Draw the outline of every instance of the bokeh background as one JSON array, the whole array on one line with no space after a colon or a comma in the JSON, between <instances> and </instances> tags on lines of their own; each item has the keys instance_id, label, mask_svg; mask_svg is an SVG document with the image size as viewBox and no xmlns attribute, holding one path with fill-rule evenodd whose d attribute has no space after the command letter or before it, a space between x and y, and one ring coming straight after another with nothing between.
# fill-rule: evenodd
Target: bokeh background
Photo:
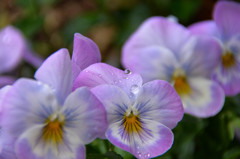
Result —
<instances>
[{"instance_id":1,"label":"bokeh background","mask_svg":"<svg viewBox=\"0 0 240 159\"><path fill-rule=\"evenodd\" d=\"M21 30L32 48L32 50L44 58L61 48L68 48L72 53L73 36L76 31L94 40L99 47L102 55L102 61L122 69L120 61L121 55L121 49L124 43L127 39L146 18L153 16L167 16L172 15L178 18L179 23L187 26L195 22L212 19L212 13L216 0L0 0L0 28L11 24ZM174 130L175 140L171 149L167 153L157 158L162 159L240 159L240 95L233 97L227 97L225 103L223 110L216 116L208 119L200 119L187 115L185 115L182 121ZM115 147L105 140L96 139L93 143L87 145L87 159L106 159L104 158L116 159L120 158L133 159L132 155ZM35 69L26 63L22 62L21 65L13 72L19 77L33 77ZM239 138L237 138L237 131L239 131Z\"/></svg>"}]
</instances>

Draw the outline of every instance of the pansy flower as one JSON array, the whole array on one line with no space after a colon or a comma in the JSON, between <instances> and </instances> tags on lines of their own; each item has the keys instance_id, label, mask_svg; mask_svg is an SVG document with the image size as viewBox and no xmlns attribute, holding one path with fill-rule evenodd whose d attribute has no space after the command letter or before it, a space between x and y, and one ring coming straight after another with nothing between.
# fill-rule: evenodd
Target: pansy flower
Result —
<instances>
[{"instance_id":1,"label":"pansy flower","mask_svg":"<svg viewBox=\"0 0 240 159\"><path fill-rule=\"evenodd\" d=\"M217 67L220 56L218 43L210 38L204 37L198 37L193 35L183 26L177 23L162 17L153 17L146 20L134 34L128 40L123 47L122 60L123 65L133 71L142 75L144 82L146 82L157 79L166 80L172 84L180 96L182 100L185 112L198 117L208 117L217 114L222 108L224 100L224 92L218 84L210 79L213 70Z\"/></svg>"},{"instance_id":2,"label":"pansy flower","mask_svg":"<svg viewBox=\"0 0 240 159\"><path fill-rule=\"evenodd\" d=\"M72 84L73 80L72 67L72 63L68 51L65 49L61 49L49 57L38 70L35 76L41 80L37 81L28 79L20 79L15 82L5 97L3 103L3 129L15 139L15 149L18 159L80 159L85 158L85 150L84 145L89 143L105 132L106 126L106 121L105 110L100 101L85 87L79 88L72 92ZM46 85L44 80L48 81Z\"/></svg>"},{"instance_id":3,"label":"pansy flower","mask_svg":"<svg viewBox=\"0 0 240 159\"><path fill-rule=\"evenodd\" d=\"M217 70L213 74L213 78L221 85L224 90L226 95L235 95L240 92L240 26L240 4L232 1L218 1L215 7L213 16L214 20L205 21L194 24L188 28L194 33L200 35L208 35L214 38L218 42L221 49L221 59L219 59L219 64Z\"/></svg>"},{"instance_id":4,"label":"pansy flower","mask_svg":"<svg viewBox=\"0 0 240 159\"><path fill-rule=\"evenodd\" d=\"M5 73L6 73L13 70L20 62L23 59L30 63L31 64L36 67L40 66L42 62L42 59L32 52L28 46L26 41L20 31L15 28L11 26L8 26L0 30L0 74ZM1 76L0 79L0 87L1 87L8 84L12 84L15 80L13 77L7 76Z\"/></svg>"},{"instance_id":5,"label":"pansy flower","mask_svg":"<svg viewBox=\"0 0 240 159\"><path fill-rule=\"evenodd\" d=\"M104 63L97 63L88 67L81 72L75 82L75 84L88 86L103 104L106 110L107 114L108 127L105 134L107 139L113 144L126 151L130 152L138 158L150 158L158 156L164 153L171 148L173 141L173 135L172 130L182 118L183 114L183 107L180 98L172 86L166 81L157 80L146 83L143 86L141 76L128 70L123 71Z\"/></svg>"}]
</instances>

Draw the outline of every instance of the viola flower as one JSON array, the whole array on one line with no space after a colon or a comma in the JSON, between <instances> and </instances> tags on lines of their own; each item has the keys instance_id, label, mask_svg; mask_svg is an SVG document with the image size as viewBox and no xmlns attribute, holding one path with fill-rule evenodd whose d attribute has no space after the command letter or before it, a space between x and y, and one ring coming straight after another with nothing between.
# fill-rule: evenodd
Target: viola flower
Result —
<instances>
[{"instance_id":1,"label":"viola flower","mask_svg":"<svg viewBox=\"0 0 240 159\"><path fill-rule=\"evenodd\" d=\"M173 142L173 135L172 130L182 118L183 114L183 107L180 98L172 86L167 82L159 80L153 81L142 85L142 80L140 75L133 73L128 70L123 71L109 65L102 63L98 63L90 66L85 69L80 73L75 82L79 86L84 85L90 87L93 92L103 104L107 112L108 127L105 134L107 139L113 144L133 154L138 158L149 158L155 157L164 153L169 149L170 149Z\"/></svg>"},{"instance_id":2,"label":"viola flower","mask_svg":"<svg viewBox=\"0 0 240 159\"><path fill-rule=\"evenodd\" d=\"M0 74L8 72L13 70L19 64L22 59L24 59L31 64L36 67L40 66L42 62L42 59L33 53L32 52L27 45L27 43L20 31L15 28L11 26L8 26L0 30ZM8 84L12 84L15 80L13 77L7 76L1 76L0 79L0 87L1 87Z\"/></svg>"},{"instance_id":3,"label":"viola flower","mask_svg":"<svg viewBox=\"0 0 240 159\"><path fill-rule=\"evenodd\" d=\"M103 133L107 127L106 123L105 110L101 103L87 88L83 87L71 92L73 79L72 70L72 63L68 52L66 49L62 49L49 57L38 70L35 76L42 81L38 81L27 79L20 79L15 82L5 97L3 103L3 127L14 139L16 155L18 159L76 159L85 158L85 151L84 144L88 144ZM44 80L48 81L51 85L44 84Z\"/></svg>"},{"instance_id":4,"label":"viola flower","mask_svg":"<svg viewBox=\"0 0 240 159\"><path fill-rule=\"evenodd\" d=\"M219 59L219 64L217 70L213 74L213 79L219 83L223 88L226 95L235 95L240 92L240 34L240 16L239 18L240 12L240 4L232 1L218 1L215 7L213 16L214 20L205 21L194 24L188 28L195 34L202 35L208 35L214 38L218 42L221 49L221 59Z\"/></svg>"},{"instance_id":5,"label":"viola flower","mask_svg":"<svg viewBox=\"0 0 240 159\"><path fill-rule=\"evenodd\" d=\"M152 17L145 21L135 33L130 38L123 47L122 60L123 65L133 71L142 75L144 82L158 79L165 80L172 83L182 100L185 113L187 113L199 117L209 117L218 113L222 108L224 101L224 92L218 84L210 79L213 70L217 67L220 56L220 49L217 42L207 37L198 37L193 35L183 26L177 23L162 17Z\"/></svg>"}]
</instances>

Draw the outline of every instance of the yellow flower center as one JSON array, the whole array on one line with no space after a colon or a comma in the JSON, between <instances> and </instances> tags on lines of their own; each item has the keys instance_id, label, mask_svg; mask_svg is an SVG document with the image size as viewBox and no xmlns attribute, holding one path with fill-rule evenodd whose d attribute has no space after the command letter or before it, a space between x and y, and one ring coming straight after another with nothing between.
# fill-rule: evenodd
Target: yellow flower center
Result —
<instances>
[{"instance_id":1,"label":"yellow flower center","mask_svg":"<svg viewBox=\"0 0 240 159\"><path fill-rule=\"evenodd\" d=\"M181 96L189 94L193 91L192 90L187 80L185 73L182 69L176 69L174 73L173 72L172 80L174 84L174 87L178 94Z\"/></svg>"},{"instance_id":2,"label":"yellow flower center","mask_svg":"<svg viewBox=\"0 0 240 159\"><path fill-rule=\"evenodd\" d=\"M227 51L223 56L222 54L222 63L225 68L229 68L235 65L235 60L234 56L231 52Z\"/></svg>"},{"instance_id":3,"label":"yellow flower center","mask_svg":"<svg viewBox=\"0 0 240 159\"><path fill-rule=\"evenodd\" d=\"M51 142L57 144L62 142L63 140L63 135L64 131L63 133L64 119L65 121L64 116L61 116L56 118L52 120L52 114L47 120L46 118L45 124L46 122L46 126L43 128L42 133L42 137L44 141Z\"/></svg>"},{"instance_id":4,"label":"yellow flower center","mask_svg":"<svg viewBox=\"0 0 240 159\"><path fill-rule=\"evenodd\" d=\"M135 114L131 111L129 115L127 115L127 112L124 116L123 121L123 125L126 133L130 134L135 133L140 133L142 130L142 126L140 120L139 115L133 115Z\"/></svg>"}]
</instances>

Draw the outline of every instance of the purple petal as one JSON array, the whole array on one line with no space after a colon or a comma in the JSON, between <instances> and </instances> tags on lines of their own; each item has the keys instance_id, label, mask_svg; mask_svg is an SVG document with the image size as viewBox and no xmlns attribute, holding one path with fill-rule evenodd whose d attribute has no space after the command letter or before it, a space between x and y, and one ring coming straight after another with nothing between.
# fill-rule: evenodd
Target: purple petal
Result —
<instances>
[{"instance_id":1,"label":"purple petal","mask_svg":"<svg viewBox=\"0 0 240 159\"><path fill-rule=\"evenodd\" d=\"M4 99L3 104L3 113L2 120L3 126L9 134L11 134L14 138L20 135L27 129L35 124L44 123L47 118L54 112L58 109L58 104L53 91L46 85L36 81L28 79L19 79L10 89Z\"/></svg>"},{"instance_id":2,"label":"purple petal","mask_svg":"<svg viewBox=\"0 0 240 159\"><path fill-rule=\"evenodd\" d=\"M107 124L105 110L103 106L97 98L86 88L83 87L76 90L68 96L65 102L64 106L62 110L64 115L65 115L66 121L66 129L68 129L68 131L74 132L80 139L83 143L83 144L87 144L94 140L95 138L100 136L100 137L104 136L105 130L106 132Z\"/></svg>"},{"instance_id":3,"label":"purple petal","mask_svg":"<svg viewBox=\"0 0 240 159\"><path fill-rule=\"evenodd\" d=\"M144 82L146 82L157 79L161 79L169 81L171 81L173 72L177 66L176 66L178 62L175 56L171 51L164 47L156 46L149 46L151 47L144 48L138 52L139 53L133 55L129 58L125 59L125 67L128 68L134 72L141 74L143 78Z\"/></svg>"},{"instance_id":4,"label":"purple petal","mask_svg":"<svg viewBox=\"0 0 240 159\"><path fill-rule=\"evenodd\" d=\"M221 53L222 51L220 46L218 42L212 38L208 37L200 36L202 37L197 37L192 40L194 42L188 41L188 43L190 43L185 45L190 45L189 47L182 50L181 55L182 55L180 60L183 68L186 72L188 74L191 76L198 76L211 78L212 73L220 63L221 61Z\"/></svg>"},{"instance_id":5,"label":"purple petal","mask_svg":"<svg viewBox=\"0 0 240 159\"><path fill-rule=\"evenodd\" d=\"M66 49L61 49L56 52L46 59L39 69L36 71L35 76L36 79L41 81L49 85L54 89L58 99L62 105L64 101L68 94L71 92L72 88L72 66L68 50Z\"/></svg>"},{"instance_id":6,"label":"purple petal","mask_svg":"<svg viewBox=\"0 0 240 159\"><path fill-rule=\"evenodd\" d=\"M0 32L0 73L11 71L13 69L18 65L23 55L26 45L25 40L22 35L18 30L11 26L10 26L3 28Z\"/></svg>"},{"instance_id":7,"label":"purple petal","mask_svg":"<svg viewBox=\"0 0 240 159\"><path fill-rule=\"evenodd\" d=\"M90 66L81 72L75 81L73 88L74 89L75 89L82 86L86 86L92 88L99 85L103 84L107 84L114 85L121 87L123 89L129 94L132 92L130 92L132 85L142 86L142 79L140 75L130 72L125 72L119 69L104 63L98 63Z\"/></svg>"},{"instance_id":8,"label":"purple petal","mask_svg":"<svg viewBox=\"0 0 240 159\"><path fill-rule=\"evenodd\" d=\"M174 53L178 53L182 46L189 37L190 33L185 27L166 18L160 17L154 17L147 19L139 28L129 39L125 44L123 48L123 52L122 59L124 66L126 62L129 57L130 59L133 54L138 54L138 52L144 48L154 46L159 46L168 48L170 50Z\"/></svg>"},{"instance_id":9,"label":"purple petal","mask_svg":"<svg viewBox=\"0 0 240 159\"><path fill-rule=\"evenodd\" d=\"M204 21L195 23L188 27L188 28L193 34L200 35L208 35L214 37L218 37L220 36L219 33L218 29L214 21L208 20L209 21Z\"/></svg>"},{"instance_id":10,"label":"purple petal","mask_svg":"<svg viewBox=\"0 0 240 159\"><path fill-rule=\"evenodd\" d=\"M143 85L142 89L140 90L139 95L137 99L137 106L136 106L139 111L140 115L144 120L145 116L148 120L152 120L157 121L165 125L170 128L173 129L182 118L184 113L182 103L180 98L175 90L168 82L160 80L156 80L147 83Z\"/></svg>"},{"instance_id":11,"label":"purple petal","mask_svg":"<svg viewBox=\"0 0 240 159\"><path fill-rule=\"evenodd\" d=\"M136 156L137 158L146 159L154 157L161 155L171 148L173 141L173 134L171 130L167 127L157 122L150 122L145 125L146 129L150 130L151 134L146 138L141 138L136 134L135 133L132 137L133 140L129 143L122 139L121 135L118 130L120 128L116 125L111 125L109 129L107 130L106 135L106 136L110 142L124 150L129 152Z\"/></svg>"},{"instance_id":12,"label":"purple petal","mask_svg":"<svg viewBox=\"0 0 240 159\"><path fill-rule=\"evenodd\" d=\"M219 28L220 32L222 36L223 40L227 40L232 37L232 36L240 33L240 11L240 4L236 2L230 1L220 1L216 4L214 12L214 19L218 28Z\"/></svg>"},{"instance_id":13,"label":"purple petal","mask_svg":"<svg viewBox=\"0 0 240 159\"><path fill-rule=\"evenodd\" d=\"M184 111L189 114L199 117L205 118L206 117L210 117L215 115L222 109L224 102L225 97L222 88L215 82L207 79L201 78L189 78L189 83L192 89L192 93L189 95L184 96L181 98L183 102L184 107Z\"/></svg>"},{"instance_id":14,"label":"purple petal","mask_svg":"<svg viewBox=\"0 0 240 159\"><path fill-rule=\"evenodd\" d=\"M90 39L78 33L75 33L74 36L74 40L73 53L72 58L73 72L74 80L80 72L80 71L84 69L90 65L101 61L101 55L98 46Z\"/></svg>"}]
</instances>

